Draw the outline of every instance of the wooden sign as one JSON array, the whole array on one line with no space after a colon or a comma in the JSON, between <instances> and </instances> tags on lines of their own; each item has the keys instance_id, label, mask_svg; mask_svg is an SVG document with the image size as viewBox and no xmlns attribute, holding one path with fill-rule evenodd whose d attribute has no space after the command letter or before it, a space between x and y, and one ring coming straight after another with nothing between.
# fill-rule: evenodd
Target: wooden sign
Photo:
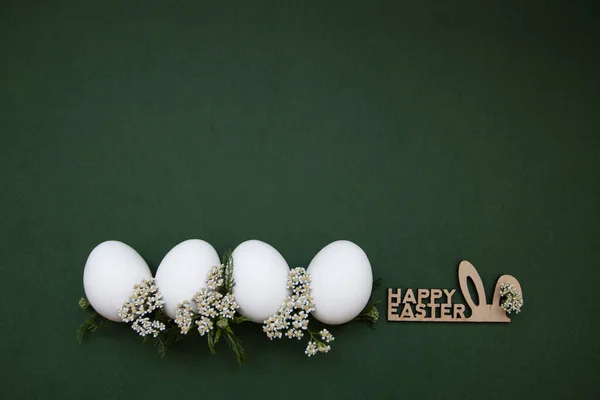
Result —
<instances>
[{"instance_id":1,"label":"wooden sign","mask_svg":"<svg viewBox=\"0 0 600 400\"><path fill-rule=\"evenodd\" d=\"M496 282L492 304L487 304L484 287L481 279L474 266L466 260L459 263L458 274L461 292L471 310L470 316L466 317L466 305L452 302L457 289L418 289L414 290L410 289L403 290L399 288L394 292L392 288L388 288L388 321L440 322L510 322L510 318L500 306L500 286L504 283L511 283L522 293L519 282L513 277L509 275L502 275ZM469 277L473 282L477 292L478 302L474 303L468 288L467 281Z\"/></svg>"}]
</instances>

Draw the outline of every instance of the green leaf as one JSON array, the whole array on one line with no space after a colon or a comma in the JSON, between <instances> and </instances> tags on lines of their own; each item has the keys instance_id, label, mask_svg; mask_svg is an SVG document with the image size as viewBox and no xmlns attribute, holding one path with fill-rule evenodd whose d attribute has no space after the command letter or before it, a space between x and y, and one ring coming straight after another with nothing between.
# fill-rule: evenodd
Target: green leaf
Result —
<instances>
[{"instance_id":1,"label":"green leaf","mask_svg":"<svg viewBox=\"0 0 600 400\"><path fill-rule=\"evenodd\" d=\"M237 324L239 324L247 321L251 321L251 319L247 317L242 316L238 314L233 318L232 323Z\"/></svg>"},{"instance_id":2,"label":"green leaf","mask_svg":"<svg viewBox=\"0 0 600 400\"><path fill-rule=\"evenodd\" d=\"M94 332L99 328L107 324L107 320L99 315L99 314L90 307L90 311L88 317L78 328L76 332L76 337L79 344L83 343L84 336L89 332Z\"/></svg>"},{"instance_id":3,"label":"green leaf","mask_svg":"<svg viewBox=\"0 0 600 400\"><path fill-rule=\"evenodd\" d=\"M222 264L224 267L224 278L223 295L231 293L235 284L233 276L233 259L231 250L227 250L223 256L222 260Z\"/></svg>"},{"instance_id":4,"label":"green leaf","mask_svg":"<svg viewBox=\"0 0 600 400\"><path fill-rule=\"evenodd\" d=\"M221 336L222 329L221 331L221 329L217 329L216 334L215 332L214 345L216 345L217 344Z\"/></svg>"},{"instance_id":5,"label":"green leaf","mask_svg":"<svg viewBox=\"0 0 600 400\"><path fill-rule=\"evenodd\" d=\"M378 288L381 284L382 278L380 277L376 279L373 282L372 286L372 290L374 290Z\"/></svg>"},{"instance_id":6,"label":"green leaf","mask_svg":"<svg viewBox=\"0 0 600 400\"><path fill-rule=\"evenodd\" d=\"M246 362L244 349L243 349L241 341L236 337L230 329L228 329L225 334L227 341L229 345L235 353L237 362L241 366Z\"/></svg>"},{"instance_id":7,"label":"green leaf","mask_svg":"<svg viewBox=\"0 0 600 400\"><path fill-rule=\"evenodd\" d=\"M159 334L156 338L152 338L154 339L154 346L156 349L160 357L165 357L167 349L167 344Z\"/></svg>"},{"instance_id":8,"label":"green leaf","mask_svg":"<svg viewBox=\"0 0 600 400\"><path fill-rule=\"evenodd\" d=\"M162 309L158 309L155 313L151 314L153 318L164 323L167 329L158 333L157 337L145 336L144 339L148 338L153 340L153 344L160 356L164 357L170 345L183 339L184 335L180 334L178 326L166 315Z\"/></svg>"},{"instance_id":9,"label":"green leaf","mask_svg":"<svg viewBox=\"0 0 600 400\"><path fill-rule=\"evenodd\" d=\"M212 354L216 354L216 353L214 345L215 345L214 338L214 332L215 331L211 330L207 333L207 337L208 345L209 349Z\"/></svg>"}]
</instances>

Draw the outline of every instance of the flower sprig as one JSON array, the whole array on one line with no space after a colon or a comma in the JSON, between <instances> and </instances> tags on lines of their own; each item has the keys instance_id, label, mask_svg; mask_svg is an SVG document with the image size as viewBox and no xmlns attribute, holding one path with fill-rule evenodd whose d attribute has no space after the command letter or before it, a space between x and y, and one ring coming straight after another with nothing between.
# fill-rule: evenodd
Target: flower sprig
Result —
<instances>
[{"instance_id":1,"label":"flower sprig","mask_svg":"<svg viewBox=\"0 0 600 400\"><path fill-rule=\"evenodd\" d=\"M509 283L504 283L500 285L500 299L501 297L500 305L506 312L507 314L511 314L512 312L519 313L523 305L523 299L522 295L513 284Z\"/></svg>"},{"instance_id":2,"label":"flower sprig","mask_svg":"<svg viewBox=\"0 0 600 400\"><path fill-rule=\"evenodd\" d=\"M309 357L316 355L318 353L326 353L330 351L332 347L328 344L335 339L331 333L327 329L323 329L317 334L311 331L308 331L311 336L311 340L309 341L305 351L305 354ZM320 334L321 340L317 339Z\"/></svg>"},{"instance_id":3,"label":"flower sprig","mask_svg":"<svg viewBox=\"0 0 600 400\"><path fill-rule=\"evenodd\" d=\"M310 336L310 339L305 350L305 354L309 357L316 355L318 353L328 353L331 349L330 343L334 340L333 336L327 329L323 329L319 332L315 332L309 329L309 317L311 312L316 308L312 297L310 294L310 288L311 278L308 272L303 268L293 268L288 275L287 288L292 290L292 294L285 299L278 312L264 321L263 330L269 339L281 338L285 335L288 339L302 339L307 332Z\"/></svg>"},{"instance_id":4,"label":"flower sprig","mask_svg":"<svg viewBox=\"0 0 600 400\"><path fill-rule=\"evenodd\" d=\"M319 353L327 353L332 349L330 344L335 338L326 328L316 332L309 329L310 314L315 310L314 300L310 293L311 276L304 268L294 268L288 274L287 289L292 289L292 294L285 299L278 312L264 321L263 330L270 340L282 338L284 336L290 339L302 339L306 333L311 336L304 353L310 358ZM379 312L376 306L380 301L371 301L353 321L363 321L372 327L379 321ZM373 282L373 290L380 285L380 278Z\"/></svg>"},{"instance_id":5,"label":"flower sprig","mask_svg":"<svg viewBox=\"0 0 600 400\"><path fill-rule=\"evenodd\" d=\"M179 327L183 335L187 334L191 327L192 323L196 324L200 337L213 330L215 322L230 320L234 318L238 306L234 299L232 294L223 295L220 293L206 289L202 289L193 296L192 301L187 300L177 305L177 310L175 322ZM193 311L192 307L196 307L197 311ZM225 323L221 322L222 326Z\"/></svg>"},{"instance_id":6,"label":"flower sprig","mask_svg":"<svg viewBox=\"0 0 600 400\"><path fill-rule=\"evenodd\" d=\"M207 287L200 290L190 300L186 300L177 305L175 323L179 329L181 335L187 335L194 324L200 336L207 336L208 346L211 353L216 354L215 346L223 335L235 354L239 365L245 364L245 353L241 342L233 332L230 324L237 324L249 320L237 313L238 306L232 292L235 283L233 279L233 262L231 253L227 253L223 259L223 265L213 266L207 275Z\"/></svg>"},{"instance_id":7,"label":"flower sprig","mask_svg":"<svg viewBox=\"0 0 600 400\"><path fill-rule=\"evenodd\" d=\"M269 339L280 338L285 334L287 338L291 339L295 338L299 340L304 336L304 332L308 330L309 315L315 308L313 299L309 292L311 279L309 274L302 268L294 268L289 272L287 284L287 288L292 290L292 294L285 299L278 312L264 321L263 330Z\"/></svg>"},{"instance_id":8,"label":"flower sprig","mask_svg":"<svg viewBox=\"0 0 600 400\"><path fill-rule=\"evenodd\" d=\"M161 293L156 285L154 278L144 279L141 283L135 285L129 300L123 303L119 309L118 314L124 322L131 323L131 328L141 336L152 335L155 339L160 333L166 329L166 325L157 319L151 319L147 315L152 315L155 311L163 308L164 304Z\"/></svg>"}]
</instances>

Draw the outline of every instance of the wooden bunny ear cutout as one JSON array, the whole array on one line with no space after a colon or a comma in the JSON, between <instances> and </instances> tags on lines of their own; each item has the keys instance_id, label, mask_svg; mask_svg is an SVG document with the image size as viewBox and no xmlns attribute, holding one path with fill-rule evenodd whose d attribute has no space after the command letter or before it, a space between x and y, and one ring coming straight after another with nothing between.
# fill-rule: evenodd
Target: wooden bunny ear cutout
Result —
<instances>
[{"instance_id":1,"label":"wooden bunny ear cutout","mask_svg":"<svg viewBox=\"0 0 600 400\"><path fill-rule=\"evenodd\" d=\"M476 312L481 306L486 305L486 301L485 290L481 279L475 267L469 261L462 261L459 265L458 273L460 289L468 305L472 310L472 318L476 313ZM468 286L468 281L469 277L473 282L476 289L478 300L476 305L472 298Z\"/></svg>"},{"instance_id":2,"label":"wooden bunny ear cutout","mask_svg":"<svg viewBox=\"0 0 600 400\"><path fill-rule=\"evenodd\" d=\"M500 289L502 285L506 283L514 285L518 292L522 294L522 290L520 284L516 278L510 275L503 275L498 278L495 286L493 300L490 306L493 312L499 319L501 314L504 317L499 322L510 322L510 318L501 306L501 302Z\"/></svg>"},{"instance_id":3,"label":"wooden bunny ear cutout","mask_svg":"<svg viewBox=\"0 0 600 400\"><path fill-rule=\"evenodd\" d=\"M497 280L494 292L493 300L491 304L487 304L486 299L485 292L482 281L474 266L469 261L462 261L459 265L459 271L458 271L460 287L463 295L472 311L472 315L468 318L468 322L511 322L504 309L500 305L500 286L505 283L510 283L514 285L521 294L520 283L512 276L508 275L503 275ZM479 301L477 305L473 302L467 283L468 278L472 279L475 285L477 292Z\"/></svg>"}]
</instances>

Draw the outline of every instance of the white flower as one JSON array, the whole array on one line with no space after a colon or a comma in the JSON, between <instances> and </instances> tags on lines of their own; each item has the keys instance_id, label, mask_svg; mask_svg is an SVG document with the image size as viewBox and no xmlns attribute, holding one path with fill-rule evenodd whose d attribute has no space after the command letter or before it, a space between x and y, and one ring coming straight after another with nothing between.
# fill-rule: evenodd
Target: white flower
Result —
<instances>
[{"instance_id":1,"label":"white flower","mask_svg":"<svg viewBox=\"0 0 600 400\"><path fill-rule=\"evenodd\" d=\"M203 315L200 319L196 321L196 325L198 326L198 331L200 334L202 336L209 331L213 329L213 321L210 319L204 316Z\"/></svg>"},{"instance_id":2,"label":"white flower","mask_svg":"<svg viewBox=\"0 0 600 400\"><path fill-rule=\"evenodd\" d=\"M310 357L317 354L318 351L317 346L315 342L311 340L312 341L309 341L305 351L305 354L309 357Z\"/></svg>"},{"instance_id":3,"label":"white flower","mask_svg":"<svg viewBox=\"0 0 600 400\"><path fill-rule=\"evenodd\" d=\"M335 340L332 334L326 329L322 329L319 333L321 336L322 340L323 340L328 343Z\"/></svg>"},{"instance_id":4,"label":"white flower","mask_svg":"<svg viewBox=\"0 0 600 400\"><path fill-rule=\"evenodd\" d=\"M321 353L328 353L331 349L330 345L326 345L322 343L318 343L318 351Z\"/></svg>"},{"instance_id":5,"label":"white flower","mask_svg":"<svg viewBox=\"0 0 600 400\"><path fill-rule=\"evenodd\" d=\"M224 280L222 276L223 275L224 265L219 265L217 266L213 266L209 272L207 278L207 288L211 290L215 290L224 285Z\"/></svg>"}]
</instances>

